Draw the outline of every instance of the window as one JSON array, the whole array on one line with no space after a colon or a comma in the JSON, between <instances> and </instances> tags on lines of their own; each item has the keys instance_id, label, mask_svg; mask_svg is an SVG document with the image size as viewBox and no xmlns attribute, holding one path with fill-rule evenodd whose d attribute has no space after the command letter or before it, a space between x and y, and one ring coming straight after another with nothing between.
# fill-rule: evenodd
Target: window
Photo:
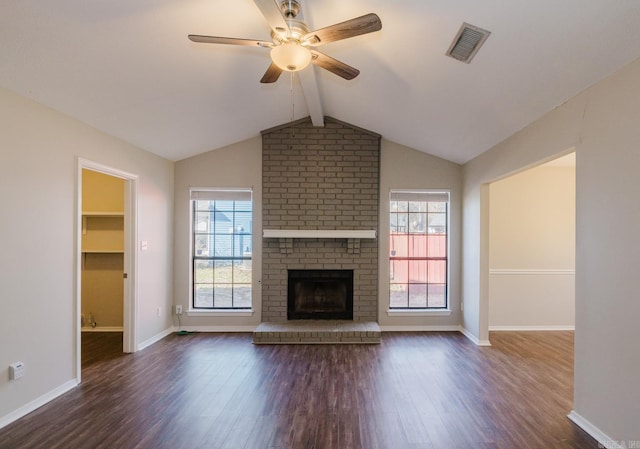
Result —
<instances>
[{"instance_id":1,"label":"window","mask_svg":"<svg viewBox=\"0 0 640 449\"><path fill-rule=\"evenodd\" d=\"M390 194L390 309L446 309L448 305L448 260L449 192L433 191L398 191L393 190Z\"/></svg>"},{"instance_id":2,"label":"window","mask_svg":"<svg viewBox=\"0 0 640 449\"><path fill-rule=\"evenodd\" d=\"M252 273L252 194L250 190L203 190L191 190L192 220L192 274L193 284L192 305L193 309L251 309Z\"/></svg>"}]
</instances>

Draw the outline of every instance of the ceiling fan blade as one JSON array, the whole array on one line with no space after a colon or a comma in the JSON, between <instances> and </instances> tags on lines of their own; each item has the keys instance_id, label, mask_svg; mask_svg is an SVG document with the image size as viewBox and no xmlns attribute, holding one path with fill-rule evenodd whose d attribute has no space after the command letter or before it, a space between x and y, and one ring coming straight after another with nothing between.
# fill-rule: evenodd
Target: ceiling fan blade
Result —
<instances>
[{"instance_id":1,"label":"ceiling fan blade","mask_svg":"<svg viewBox=\"0 0 640 449\"><path fill-rule=\"evenodd\" d=\"M267 70L260 81L262 83L272 83L276 82L283 71L283 70L273 63L271 63Z\"/></svg>"},{"instance_id":2,"label":"ceiling fan blade","mask_svg":"<svg viewBox=\"0 0 640 449\"><path fill-rule=\"evenodd\" d=\"M320 52L312 49L312 59L311 63L327 70L347 80L350 80L358 76L360 72L359 70Z\"/></svg>"},{"instance_id":3,"label":"ceiling fan blade","mask_svg":"<svg viewBox=\"0 0 640 449\"><path fill-rule=\"evenodd\" d=\"M302 38L302 42L311 46L320 45L377 31L383 27L379 17L375 13L370 13L350 20L310 32Z\"/></svg>"},{"instance_id":4,"label":"ceiling fan blade","mask_svg":"<svg viewBox=\"0 0 640 449\"><path fill-rule=\"evenodd\" d=\"M281 12L278 2L274 0L254 0L254 2L259 9L271 28L276 34L285 37L290 35L290 29Z\"/></svg>"},{"instance_id":5,"label":"ceiling fan blade","mask_svg":"<svg viewBox=\"0 0 640 449\"><path fill-rule=\"evenodd\" d=\"M222 37L211 36L195 35L188 35L189 39L194 42L202 43L225 44L247 46L271 47L273 44L270 42L247 39L234 38Z\"/></svg>"}]
</instances>

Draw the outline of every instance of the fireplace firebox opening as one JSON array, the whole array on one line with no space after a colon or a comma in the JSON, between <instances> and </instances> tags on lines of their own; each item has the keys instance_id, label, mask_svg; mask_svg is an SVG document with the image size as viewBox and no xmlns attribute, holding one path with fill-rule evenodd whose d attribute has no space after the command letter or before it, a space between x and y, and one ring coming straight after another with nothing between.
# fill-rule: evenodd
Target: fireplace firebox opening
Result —
<instances>
[{"instance_id":1,"label":"fireplace firebox opening","mask_svg":"<svg viewBox=\"0 0 640 449\"><path fill-rule=\"evenodd\" d=\"M353 270L288 270L288 299L287 316L288 320L307 319L315 319L319 320L326 319L353 320Z\"/></svg>"}]
</instances>

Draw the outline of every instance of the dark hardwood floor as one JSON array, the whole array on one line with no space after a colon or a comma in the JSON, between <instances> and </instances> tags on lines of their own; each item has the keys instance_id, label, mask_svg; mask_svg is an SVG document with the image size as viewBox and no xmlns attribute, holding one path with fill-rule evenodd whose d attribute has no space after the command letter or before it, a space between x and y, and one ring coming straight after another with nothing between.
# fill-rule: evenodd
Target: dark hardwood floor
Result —
<instances>
[{"instance_id":1,"label":"dark hardwood floor","mask_svg":"<svg viewBox=\"0 0 640 449\"><path fill-rule=\"evenodd\" d=\"M83 332L81 346L81 367L83 371L97 363L104 363L114 359L123 357L123 332Z\"/></svg>"},{"instance_id":2,"label":"dark hardwood floor","mask_svg":"<svg viewBox=\"0 0 640 449\"><path fill-rule=\"evenodd\" d=\"M477 347L459 333L384 333L381 345L341 345L253 346L250 334L208 334L172 335L142 351L129 355L120 353L122 339L103 337L104 359L88 349L82 385L0 431L0 448L89 448L342 449L438 449L597 448L598 444L565 417L572 407L573 334L569 332L529 333L492 333L490 348Z\"/></svg>"}]
</instances>

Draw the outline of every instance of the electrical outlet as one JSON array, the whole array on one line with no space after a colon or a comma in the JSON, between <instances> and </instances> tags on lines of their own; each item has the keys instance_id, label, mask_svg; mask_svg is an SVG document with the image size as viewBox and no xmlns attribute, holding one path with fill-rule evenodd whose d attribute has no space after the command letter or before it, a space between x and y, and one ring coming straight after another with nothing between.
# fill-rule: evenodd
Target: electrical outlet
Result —
<instances>
[{"instance_id":1,"label":"electrical outlet","mask_svg":"<svg viewBox=\"0 0 640 449\"><path fill-rule=\"evenodd\" d=\"M175 308L175 314L177 315L181 315L183 312L182 305L176 305Z\"/></svg>"},{"instance_id":2,"label":"electrical outlet","mask_svg":"<svg viewBox=\"0 0 640 449\"><path fill-rule=\"evenodd\" d=\"M22 362L16 362L9 365L9 368L10 380L16 380L24 376L24 363Z\"/></svg>"}]
</instances>

